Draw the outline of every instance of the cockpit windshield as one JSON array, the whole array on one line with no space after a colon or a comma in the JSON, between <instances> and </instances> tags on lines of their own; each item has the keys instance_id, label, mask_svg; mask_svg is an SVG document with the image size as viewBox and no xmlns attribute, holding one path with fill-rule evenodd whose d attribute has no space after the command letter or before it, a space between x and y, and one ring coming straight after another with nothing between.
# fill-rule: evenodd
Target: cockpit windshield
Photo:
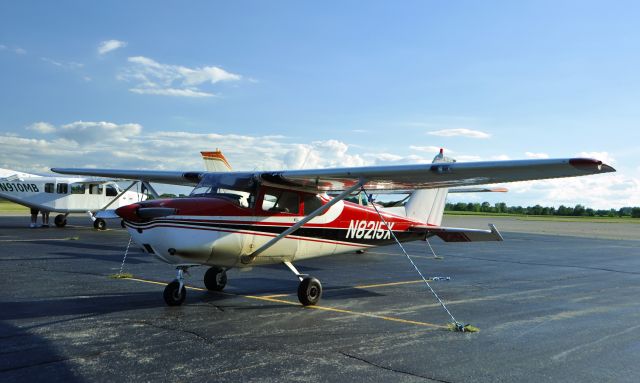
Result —
<instances>
[{"instance_id":1,"label":"cockpit windshield","mask_svg":"<svg viewBox=\"0 0 640 383\"><path fill-rule=\"evenodd\" d=\"M237 204L242 207L249 208L254 206L256 198L256 189L257 184L251 175L238 175L216 174L205 174L199 183L190 194L191 197L206 197L225 198Z\"/></svg>"}]
</instances>

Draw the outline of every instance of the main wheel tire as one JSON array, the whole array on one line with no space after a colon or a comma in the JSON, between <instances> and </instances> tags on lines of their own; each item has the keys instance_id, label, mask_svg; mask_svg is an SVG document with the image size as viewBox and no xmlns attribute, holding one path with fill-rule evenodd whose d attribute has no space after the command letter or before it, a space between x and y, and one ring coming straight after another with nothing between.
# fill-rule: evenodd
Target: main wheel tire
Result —
<instances>
[{"instance_id":1,"label":"main wheel tire","mask_svg":"<svg viewBox=\"0 0 640 383\"><path fill-rule=\"evenodd\" d=\"M186 298L186 288L183 286L181 290L180 287L179 281L175 280L168 284L165 288L163 295L165 301L167 305L172 306L178 306L182 304Z\"/></svg>"},{"instance_id":2,"label":"main wheel tire","mask_svg":"<svg viewBox=\"0 0 640 383\"><path fill-rule=\"evenodd\" d=\"M222 291L226 285L227 281L227 276L225 270L217 267L211 267L205 272L204 279L204 283L207 289L211 291Z\"/></svg>"},{"instance_id":3,"label":"main wheel tire","mask_svg":"<svg viewBox=\"0 0 640 383\"><path fill-rule=\"evenodd\" d=\"M64 227L67 223L66 216L63 214L58 214L60 215L56 215L54 219L54 224L58 227Z\"/></svg>"},{"instance_id":4,"label":"main wheel tire","mask_svg":"<svg viewBox=\"0 0 640 383\"><path fill-rule=\"evenodd\" d=\"M315 278L311 277L306 277L300 283L298 290L298 296L299 300L303 306L315 305L320 299L322 294L322 286L319 280Z\"/></svg>"},{"instance_id":5,"label":"main wheel tire","mask_svg":"<svg viewBox=\"0 0 640 383\"><path fill-rule=\"evenodd\" d=\"M121 219L120 224L122 228L126 228L126 226L124 220L122 220Z\"/></svg>"},{"instance_id":6,"label":"main wheel tire","mask_svg":"<svg viewBox=\"0 0 640 383\"><path fill-rule=\"evenodd\" d=\"M106 228L106 222L103 220L105 219L97 218L93 223L94 228L98 230L105 230Z\"/></svg>"}]
</instances>

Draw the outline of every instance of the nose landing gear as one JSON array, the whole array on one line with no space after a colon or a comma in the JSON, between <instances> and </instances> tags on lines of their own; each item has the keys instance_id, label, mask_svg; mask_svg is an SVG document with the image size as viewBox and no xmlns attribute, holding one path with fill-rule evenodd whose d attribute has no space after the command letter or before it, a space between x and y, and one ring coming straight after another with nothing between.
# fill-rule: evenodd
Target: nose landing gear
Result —
<instances>
[{"instance_id":1,"label":"nose landing gear","mask_svg":"<svg viewBox=\"0 0 640 383\"><path fill-rule=\"evenodd\" d=\"M185 301L186 297L186 289L184 285L184 273L188 271L188 266L177 266L177 275L175 280L168 284L165 288L163 295L165 302L170 306L179 306Z\"/></svg>"}]
</instances>

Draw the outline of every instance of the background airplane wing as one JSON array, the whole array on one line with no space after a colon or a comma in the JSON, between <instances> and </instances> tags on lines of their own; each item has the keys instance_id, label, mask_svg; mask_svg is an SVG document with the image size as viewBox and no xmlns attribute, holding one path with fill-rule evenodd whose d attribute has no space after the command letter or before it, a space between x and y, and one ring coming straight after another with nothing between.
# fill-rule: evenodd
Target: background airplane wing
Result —
<instances>
[{"instance_id":1,"label":"background airplane wing","mask_svg":"<svg viewBox=\"0 0 640 383\"><path fill-rule=\"evenodd\" d=\"M105 169L69 168L52 168L51 171L62 174L79 175L94 176L112 178L116 180L138 180L146 182L162 183L167 184L187 186L195 186L199 181L200 177L203 172L199 171L192 172L172 171L133 170Z\"/></svg>"},{"instance_id":2,"label":"background airplane wing","mask_svg":"<svg viewBox=\"0 0 640 383\"><path fill-rule=\"evenodd\" d=\"M323 191L335 191L344 190L363 180L366 190L422 189L465 186L579 176L615 172L614 168L595 159L581 158L571 158L569 159L548 159L457 163L441 163L408 165L299 170L259 173L263 181L277 185Z\"/></svg>"}]
</instances>

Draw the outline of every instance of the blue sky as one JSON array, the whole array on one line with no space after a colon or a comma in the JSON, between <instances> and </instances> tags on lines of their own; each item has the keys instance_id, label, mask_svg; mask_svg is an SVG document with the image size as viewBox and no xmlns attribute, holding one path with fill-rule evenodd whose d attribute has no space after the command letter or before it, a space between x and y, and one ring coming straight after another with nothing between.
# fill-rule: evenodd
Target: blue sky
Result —
<instances>
[{"instance_id":1,"label":"blue sky","mask_svg":"<svg viewBox=\"0 0 640 383\"><path fill-rule=\"evenodd\" d=\"M321 167L429 161L440 146L459 160L476 160L563 157L587 154L612 162L618 170L616 175L508 186L513 191L501 196L468 195L451 199L505 201L510 204L585 204L596 207L640 205L640 73L640 6L635 2L554 1L364 2L200 2L159 4L147 1L102 3L21 1L0 3L0 167L38 172L52 166L78 166L201 169L198 151L220 147L237 169Z\"/></svg>"}]
</instances>

